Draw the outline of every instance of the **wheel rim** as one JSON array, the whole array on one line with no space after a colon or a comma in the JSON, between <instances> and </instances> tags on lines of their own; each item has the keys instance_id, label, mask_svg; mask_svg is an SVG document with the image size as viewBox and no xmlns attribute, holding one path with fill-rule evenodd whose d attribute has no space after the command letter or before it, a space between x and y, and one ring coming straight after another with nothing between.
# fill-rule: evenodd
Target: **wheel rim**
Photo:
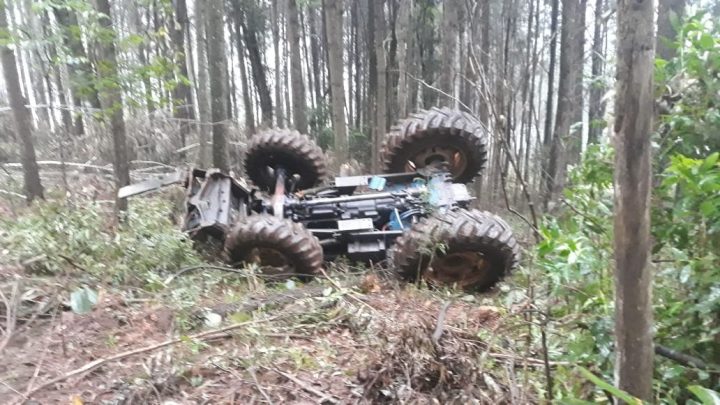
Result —
<instances>
[{"instance_id":1,"label":"wheel rim","mask_svg":"<svg viewBox=\"0 0 720 405\"><path fill-rule=\"evenodd\" d=\"M490 261L480 253L467 251L468 252L456 252L436 257L432 261L428 269L423 276L429 284L440 285L456 286L463 289L476 286L482 283L492 274Z\"/></svg>"},{"instance_id":2,"label":"wheel rim","mask_svg":"<svg viewBox=\"0 0 720 405\"><path fill-rule=\"evenodd\" d=\"M466 152L452 146L439 146L435 145L420 150L411 157L405 164L405 171L414 171L420 168L436 164L447 164L447 168L453 177L457 178L467 169L468 163Z\"/></svg>"},{"instance_id":3,"label":"wheel rim","mask_svg":"<svg viewBox=\"0 0 720 405\"><path fill-rule=\"evenodd\" d=\"M271 275L286 274L290 274L294 273L294 267L286 255L277 249L265 247L255 247L246 255L246 262L255 264L261 269L262 273Z\"/></svg>"}]
</instances>

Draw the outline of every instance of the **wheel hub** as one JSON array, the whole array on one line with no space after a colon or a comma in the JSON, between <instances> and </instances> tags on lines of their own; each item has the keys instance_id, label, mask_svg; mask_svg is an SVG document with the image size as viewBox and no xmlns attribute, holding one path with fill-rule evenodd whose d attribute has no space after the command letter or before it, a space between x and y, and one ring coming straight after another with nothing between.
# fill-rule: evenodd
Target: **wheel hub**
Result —
<instances>
[{"instance_id":1,"label":"wheel hub","mask_svg":"<svg viewBox=\"0 0 720 405\"><path fill-rule=\"evenodd\" d=\"M424 273L424 277L430 284L455 286L462 288L473 286L483 281L487 276L491 274L489 261L484 258L482 254L474 252L455 252L440 256L433 259L428 270Z\"/></svg>"},{"instance_id":2,"label":"wheel hub","mask_svg":"<svg viewBox=\"0 0 720 405\"><path fill-rule=\"evenodd\" d=\"M415 154L406 164L405 171L414 171L420 168L436 164L443 163L447 164L449 170L453 177L457 177L466 170L468 162L464 151L462 151L452 146L435 146L422 149Z\"/></svg>"},{"instance_id":3,"label":"wheel hub","mask_svg":"<svg viewBox=\"0 0 720 405\"><path fill-rule=\"evenodd\" d=\"M256 264L261 269L262 273L271 275L276 274L288 274L294 272L294 267L285 254L278 250L273 248L261 247L251 249L247 256L247 262Z\"/></svg>"}]
</instances>

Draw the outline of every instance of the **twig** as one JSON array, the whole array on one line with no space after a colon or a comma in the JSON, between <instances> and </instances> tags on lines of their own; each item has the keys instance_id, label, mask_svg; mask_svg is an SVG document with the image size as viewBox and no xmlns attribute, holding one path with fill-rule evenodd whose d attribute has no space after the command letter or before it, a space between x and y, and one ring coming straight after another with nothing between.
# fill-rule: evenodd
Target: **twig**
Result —
<instances>
[{"instance_id":1,"label":"twig","mask_svg":"<svg viewBox=\"0 0 720 405\"><path fill-rule=\"evenodd\" d=\"M437 322L434 332L431 338L433 343L437 346L440 338L442 335L444 327L444 322L448 309L451 304L451 301L447 301L443 306L440 311L438 315Z\"/></svg>"},{"instance_id":2,"label":"twig","mask_svg":"<svg viewBox=\"0 0 720 405\"><path fill-rule=\"evenodd\" d=\"M263 319L237 323L221 328L207 331L181 338L172 339L156 344L119 353L109 357L101 358L86 364L83 366L56 377L40 385L27 394L27 398L41 390L71 377L91 371L107 363L123 359L135 355L152 351L176 344L188 340L203 339L219 333L225 332L246 326L271 321L282 317L281 315Z\"/></svg>"},{"instance_id":3,"label":"twig","mask_svg":"<svg viewBox=\"0 0 720 405\"><path fill-rule=\"evenodd\" d=\"M19 283L14 283L9 300L0 289L0 297L6 308L6 325L3 339L0 343L0 353L2 353L11 338L15 328L17 311L16 302L18 294Z\"/></svg>"},{"instance_id":4,"label":"twig","mask_svg":"<svg viewBox=\"0 0 720 405\"><path fill-rule=\"evenodd\" d=\"M248 372L251 376L256 387L260 393L265 399L269 404L273 404L272 400L260 384L256 374L253 368L248 368Z\"/></svg>"},{"instance_id":5,"label":"twig","mask_svg":"<svg viewBox=\"0 0 720 405\"><path fill-rule=\"evenodd\" d=\"M243 277L257 277L271 279L281 279L295 276L298 277L319 277L311 274L285 273L269 274L255 273L251 273L245 270L228 267L208 265L206 264L199 265L183 268L174 274L170 276L165 280L165 284L168 284L180 276L186 273L202 269L223 271L238 274Z\"/></svg>"},{"instance_id":6,"label":"twig","mask_svg":"<svg viewBox=\"0 0 720 405\"><path fill-rule=\"evenodd\" d=\"M279 374L292 381L306 391L316 395L320 398L320 402L327 401L333 403L340 403L336 398L332 396L322 392L311 386L307 383L295 377L276 368L269 369Z\"/></svg>"}]
</instances>

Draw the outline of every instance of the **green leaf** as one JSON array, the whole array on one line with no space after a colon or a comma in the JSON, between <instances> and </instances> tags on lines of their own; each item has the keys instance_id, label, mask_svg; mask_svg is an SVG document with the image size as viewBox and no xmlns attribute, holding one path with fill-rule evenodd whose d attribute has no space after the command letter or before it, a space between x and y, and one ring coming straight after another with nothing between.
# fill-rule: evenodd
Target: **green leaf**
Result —
<instances>
[{"instance_id":1,"label":"green leaf","mask_svg":"<svg viewBox=\"0 0 720 405\"><path fill-rule=\"evenodd\" d=\"M72 292L70 299L71 308L75 313L82 314L86 313L91 311L92 307L97 303L98 296L96 292L92 290L87 287L85 287Z\"/></svg>"},{"instance_id":2,"label":"green leaf","mask_svg":"<svg viewBox=\"0 0 720 405\"><path fill-rule=\"evenodd\" d=\"M720 405L720 394L716 391L696 385L694 385L687 388L700 400L703 405Z\"/></svg>"},{"instance_id":3,"label":"green leaf","mask_svg":"<svg viewBox=\"0 0 720 405\"><path fill-rule=\"evenodd\" d=\"M703 48L708 50L713 48L715 41L712 35L708 33L703 33L698 42L699 46Z\"/></svg>"},{"instance_id":4,"label":"green leaf","mask_svg":"<svg viewBox=\"0 0 720 405\"><path fill-rule=\"evenodd\" d=\"M585 368L583 367L578 367L578 368L582 375L593 383L599 388L603 389L611 394L615 397L629 404L642 404L643 402L639 399L631 395L626 392L621 390L609 383L603 380Z\"/></svg>"}]
</instances>

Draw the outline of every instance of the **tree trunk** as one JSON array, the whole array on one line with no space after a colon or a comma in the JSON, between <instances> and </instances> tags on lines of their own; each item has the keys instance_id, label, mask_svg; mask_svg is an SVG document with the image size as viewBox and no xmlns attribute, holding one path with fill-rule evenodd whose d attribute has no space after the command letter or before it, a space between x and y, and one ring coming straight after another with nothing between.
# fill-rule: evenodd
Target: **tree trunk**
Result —
<instances>
[{"instance_id":1,"label":"tree trunk","mask_svg":"<svg viewBox=\"0 0 720 405\"><path fill-rule=\"evenodd\" d=\"M290 50L292 93L294 128L303 133L307 133L307 105L303 80L302 69L302 62L300 44L298 20L298 10L296 0L288 0L287 17L287 31Z\"/></svg>"},{"instance_id":2,"label":"tree trunk","mask_svg":"<svg viewBox=\"0 0 720 405\"><path fill-rule=\"evenodd\" d=\"M577 128L581 126L582 100L582 86L584 27L585 0L563 0L561 39L560 76L563 79L559 82L557 111L554 135L552 140L546 179L547 183L544 204L547 208L550 201L562 191L565 181L567 164L571 161L575 161L580 152L579 147L582 134ZM575 128L571 134L571 127Z\"/></svg>"},{"instance_id":3,"label":"tree trunk","mask_svg":"<svg viewBox=\"0 0 720 405\"><path fill-rule=\"evenodd\" d=\"M227 116L227 82L226 71L227 60L225 50L223 15L225 15L224 0L211 0L206 3L206 30L208 45L208 53L212 118L213 149L212 147L213 163L215 167L226 173L230 170L228 161L227 140L228 127Z\"/></svg>"},{"instance_id":4,"label":"tree trunk","mask_svg":"<svg viewBox=\"0 0 720 405\"><path fill-rule=\"evenodd\" d=\"M375 41L375 49L377 68L377 85L374 89L375 93L375 104L374 125L372 141L372 157L371 166L373 174L379 172L379 149L381 146L383 137L387 128L387 73L386 58L384 45L386 34L385 0L370 0L375 1L374 8L374 14L371 18L375 21L376 36Z\"/></svg>"},{"instance_id":5,"label":"tree trunk","mask_svg":"<svg viewBox=\"0 0 720 405\"><path fill-rule=\"evenodd\" d=\"M272 32L274 57L275 97L275 107L276 123L277 127L283 127L284 116L282 98L282 85L281 72L282 74L280 51L280 30L282 17L280 16L279 3L282 1L289 1L287 0L272 0L272 17L273 17Z\"/></svg>"},{"instance_id":6,"label":"tree trunk","mask_svg":"<svg viewBox=\"0 0 720 405\"><path fill-rule=\"evenodd\" d=\"M398 70L399 72L397 90L397 103L396 110L399 118L408 116L408 92L407 83L408 57L411 16L413 4L413 0L400 0L398 20L396 24L397 28L397 48Z\"/></svg>"},{"instance_id":7,"label":"tree trunk","mask_svg":"<svg viewBox=\"0 0 720 405\"><path fill-rule=\"evenodd\" d=\"M550 52L548 72L548 78L543 141L541 161L541 174L544 185L543 190L543 207L547 211L551 191L550 187L552 183L552 179L549 171L551 147L553 136L552 132L554 111L555 78L557 47L557 31L559 8L559 0L552 0L552 4L550 34Z\"/></svg>"},{"instance_id":8,"label":"tree trunk","mask_svg":"<svg viewBox=\"0 0 720 405\"><path fill-rule=\"evenodd\" d=\"M198 162L202 168L210 164L210 131L211 113L209 87L208 61L206 37L206 15L205 6L202 2L196 1L195 4L196 49L196 55L198 62L198 67L196 88L198 107L199 120L198 129L198 139L200 146L199 151Z\"/></svg>"},{"instance_id":9,"label":"tree trunk","mask_svg":"<svg viewBox=\"0 0 720 405\"><path fill-rule=\"evenodd\" d=\"M462 23L460 20L460 9L462 5L459 0L445 0L443 3L443 11L441 29L440 33L442 44L442 66L439 79L439 88L449 95L442 98L445 104L457 107L455 87L455 80L457 73L458 33L459 27Z\"/></svg>"},{"instance_id":10,"label":"tree trunk","mask_svg":"<svg viewBox=\"0 0 720 405\"><path fill-rule=\"evenodd\" d=\"M254 107L251 98L250 86L248 82L246 63L245 50L240 39L242 36L240 25L236 19L236 33L238 38L236 43L239 62L240 76L241 84L243 95L243 107L245 115L245 126L248 135L252 135L256 132L254 111Z\"/></svg>"},{"instance_id":11,"label":"tree trunk","mask_svg":"<svg viewBox=\"0 0 720 405\"><path fill-rule=\"evenodd\" d=\"M345 162L349 160L349 152L345 113L345 100L344 85L343 62L343 0L324 0L323 4L325 11L325 19L327 30L328 62L330 74L332 118L335 141L335 150L338 162Z\"/></svg>"},{"instance_id":12,"label":"tree trunk","mask_svg":"<svg viewBox=\"0 0 720 405\"><path fill-rule=\"evenodd\" d=\"M96 7L98 12L106 16L100 20L100 24L103 29L114 34L110 37L104 37L97 45L97 56L96 65L98 80L105 84L99 89L100 102L104 112L109 117L113 141L114 157L114 167L117 189L130 184L128 153L122 96L115 44L116 36L112 24L112 13L109 0L96 0ZM118 199L116 208L120 211L127 211L127 199Z\"/></svg>"},{"instance_id":13,"label":"tree trunk","mask_svg":"<svg viewBox=\"0 0 720 405\"><path fill-rule=\"evenodd\" d=\"M485 86L490 84L490 49L491 15L490 0L482 0L481 23L482 28L481 39L481 52L480 59L481 69L480 76L484 78L484 83L482 87L483 94L480 100L480 120L487 128L489 125L489 110L488 103L492 101L488 99L490 89ZM482 184L484 177L478 182Z\"/></svg>"},{"instance_id":14,"label":"tree trunk","mask_svg":"<svg viewBox=\"0 0 720 405\"><path fill-rule=\"evenodd\" d=\"M588 144L598 144L604 125L603 117L605 109L605 104L602 100L603 93L605 92L605 87L603 75L604 71L605 49L604 51L605 33L605 24L602 17L604 6L604 0L596 0L594 14L594 28L591 63L592 63L591 70L592 81L590 87L589 110L589 123Z\"/></svg>"},{"instance_id":15,"label":"tree trunk","mask_svg":"<svg viewBox=\"0 0 720 405\"><path fill-rule=\"evenodd\" d=\"M257 31L257 21L254 21L255 16L251 14L246 14L238 2L233 2L235 18L238 20L242 29L244 42L248 52L253 80L259 97L262 116L261 126L266 127L272 126L273 120L273 108L272 101L261 54ZM257 10L250 10L254 12Z\"/></svg>"},{"instance_id":16,"label":"tree trunk","mask_svg":"<svg viewBox=\"0 0 720 405\"><path fill-rule=\"evenodd\" d=\"M174 118L178 119L182 146L186 146L188 136L190 128L190 111L193 109L190 88L187 83L188 79L188 75L187 60L185 48L185 30L189 27L188 20L186 2L185 0L175 0L175 20L171 31L175 54L175 63L179 70L175 78L176 83L173 92L173 101L174 105L173 112Z\"/></svg>"},{"instance_id":17,"label":"tree trunk","mask_svg":"<svg viewBox=\"0 0 720 405\"><path fill-rule=\"evenodd\" d=\"M675 49L669 45L676 41L677 33L671 22L671 16L674 16L673 19L681 20L684 15L685 10L686 0L659 0L657 23L657 36L656 40L657 54L661 59L668 60L672 59L675 55Z\"/></svg>"},{"instance_id":18,"label":"tree trunk","mask_svg":"<svg viewBox=\"0 0 720 405\"><path fill-rule=\"evenodd\" d=\"M654 56L654 0L639 1L619 0L618 7L617 77L614 132L615 136L615 198L614 202L615 286L616 383L619 388L643 400L652 401L653 354L652 274L649 264L650 245L651 135L653 128L654 103L653 86Z\"/></svg>"},{"instance_id":19,"label":"tree trunk","mask_svg":"<svg viewBox=\"0 0 720 405\"><path fill-rule=\"evenodd\" d=\"M13 116L17 134L22 144L22 164L24 175L24 190L28 203L36 198L43 198L43 189L39 175L33 140L30 113L26 106L26 100L22 93L17 68L15 54L6 44L0 44L0 54L4 79ZM4 0L0 0L0 31L8 33L8 22Z\"/></svg>"},{"instance_id":20,"label":"tree trunk","mask_svg":"<svg viewBox=\"0 0 720 405\"><path fill-rule=\"evenodd\" d=\"M313 82L316 102L317 106L321 104L323 99L322 95L321 86L322 81L321 76L321 70L320 49L319 41L315 19L315 9L311 7L308 7L308 24L310 28L310 45L312 61Z\"/></svg>"}]
</instances>

